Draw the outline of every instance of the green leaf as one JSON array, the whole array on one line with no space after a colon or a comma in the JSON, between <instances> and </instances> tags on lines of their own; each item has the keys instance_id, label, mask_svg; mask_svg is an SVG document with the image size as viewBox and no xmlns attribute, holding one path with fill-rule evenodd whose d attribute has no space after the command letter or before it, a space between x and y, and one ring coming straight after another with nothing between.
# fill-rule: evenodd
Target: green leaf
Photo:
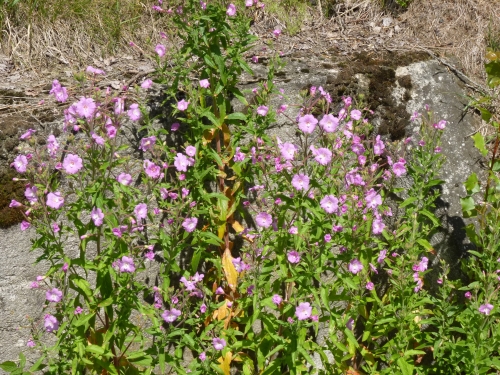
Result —
<instances>
[{"instance_id":1,"label":"green leaf","mask_svg":"<svg viewBox=\"0 0 500 375\"><path fill-rule=\"evenodd\" d=\"M432 246L427 240L423 239L417 239L417 241L416 242L420 244L425 250L429 251L433 250L433 248Z\"/></svg>"},{"instance_id":2,"label":"green leaf","mask_svg":"<svg viewBox=\"0 0 500 375\"><path fill-rule=\"evenodd\" d=\"M400 207L403 208L411 204L417 200L419 198L415 197L411 197L407 198L403 203L401 203Z\"/></svg>"},{"instance_id":3,"label":"green leaf","mask_svg":"<svg viewBox=\"0 0 500 375\"><path fill-rule=\"evenodd\" d=\"M472 173L468 178L465 183L465 187L469 196L480 191L480 188L478 178L476 174L477 173Z\"/></svg>"},{"instance_id":4,"label":"green leaf","mask_svg":"<svg viewBox=\"0 0 500 375\"><path fill-rule=\"evenodd\" d=\"M499 60L495 60L485 64L485 69L488 76L488 85L492 88L496 87L496 86L500 85L500 62Z\"/></svg>"},{"instance_id":5,"label":"green leaf","mask_svg":"<svg viewBox=\"0 0 500 375\"><path fill-rule=\"evenodd\" d=\"M40 370L44 368L45 366L46 365L42 364L44 359L45 359L45 355L44 355L38 359L29 370L31 372L39 371Z\"/></svg>"},{"instance_id":6,"label":"green leaf","mask_svg":"<svg viewBox=\"0 0 500 375\"><path fill-rule=\"evenodd\" d=\"M76 327L78 327L86 324L89 320L95 316L95 313L91 313L84 315L80 315L79 319L75 321L74 321L73 325Z\"/></svg>"},{"instance_id":7,"label":"green leaf","mask_svg":"<svg viewBox=\"0 0 500 375\"><path fill-rule=\"evenodd\" d=\"M467 251L471 254L472 254L479 258L483 258L483 254L482 254L477 251L473 250L472 250Z\"/></svg>"},{"instance_id":8,"label":"green leaf","mask_svg":"<svg viewBox=\"0 0 500 375\"><path fill-rule=\"evenodd\" d=\"M419 350L408 350L404 353L404 357L407 357L417 355L425 355L426 353L425 351Z\"/></svg>"},{"instance_id":9,"label":"green leaf","mask_svg":"<svg viewBox=\"0 0 500 375\"><path fill-rule=\"evenodd\" d=\"M406 360L402 357L400 357L399 359L398 357L397 363L400 368L403 375L413 375L413 370L414 366L405 361Z\"/></svg>"},{"instance_id":10,"label":"green leaf","mask_svg":"<svg viewBox=\"0 0 500 375\"><path fill-rule=\"evenodd\" d=\"M9 361L5 361L7 362L0 363L0 368L5 371L10 373L17 369L18 369L18 367L15 362Z\"/></svg>"},{"instance_id":11,"label":"green leaf","mask_svg":"<svg viewBox=\"0 0 500 375\"><path fill-rule=\"evenodd\" d=\"M90 345L89 345L85 348L86 352L94 353L95 354L102 355L105 353L105 349L97 345L92 344Z\"/></svg>"},{"instance_id":12,"label":"green leaf","mask_svg":"<svg viewBox=\"0 0 500 375\"><path fill-rule=\"evenodd\" d=\"M112 304L114 300L114 297L109 297L111 298L108 298L102 301L98 304L98 307L106 307Z\"/></svg>"},{"instance_id":13,"label":"green leaf","mask_svg":"<svg viewBox=\"0 0 500 375\"><path fill-rule=\"evenodd\" d=\"M472 137L475 146L480 152L483 156L486 156L488 152L488 151L485 146L485 142L484 138L481 133L478 132L473 136Z\"/></svg>"},{"instance_id":14,"label":"green leaf","mask_svg":"<svg viewBox=\"0 0 500 375\"><path fill-rule=\"evenodd\" d=\"M475 208L475 204L474 200L470 195L469 197L463 198L460 199L462 210L465 212L473 211Z\"/></svg>"},{"instance_id":15,"label":"green leaf","mask_svg":"<svg viewBox=\"0 0 500 375\"><path fill-rule=\"evenodd\" d=\"M435 226L439 226L440 225L439 221L434 214L424 209L423 208L420 212L421 214L425 216L432 221Z\"/></svg>"},{"instance_id":16,"label":"green leaf","mask_svg":"<svg viewBox=\"0 0 500 375\"><path fill-rule=\"evenodd\" d=\"M244 114L240 112L235 112L237 113L232 113L226 116L226 119L229 120L239 120L244 121L248 118Z\"/></svg>"}]
</instances>

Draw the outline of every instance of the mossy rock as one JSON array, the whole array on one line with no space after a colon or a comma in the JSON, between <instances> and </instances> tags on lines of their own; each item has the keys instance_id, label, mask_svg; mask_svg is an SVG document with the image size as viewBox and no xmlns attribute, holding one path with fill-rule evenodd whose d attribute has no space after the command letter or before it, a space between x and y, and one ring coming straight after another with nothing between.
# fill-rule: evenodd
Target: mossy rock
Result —
<instances>
[{"instance_id":1,"label":"mossy rock","mask_svg":"<svg viewBox=\"0 0 500 375\"><path fill-rule=\"evenodd\" d=\"M10 208L9 205L12 199L22 202L24 201L24 184L19 181L13 181L13 177L19 177L19 174L13 170L5 169L0 169L0 228L5 229L21 222L24 218L24 217L20 208Z\"/></svg>"}]
</instances>

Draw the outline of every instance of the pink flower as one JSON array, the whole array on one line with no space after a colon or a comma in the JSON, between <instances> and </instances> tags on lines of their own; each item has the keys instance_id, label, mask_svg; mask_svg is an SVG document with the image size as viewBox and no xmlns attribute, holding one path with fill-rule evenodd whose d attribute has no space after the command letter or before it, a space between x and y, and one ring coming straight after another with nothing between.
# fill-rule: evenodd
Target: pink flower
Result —
<instances>
[{"instance_id":1,"label":"pink flower","mask_svg":"<svg viewBox=\"0 0 500 375\"><path fill-rule=\"evenodd\" d=\"M19 139L23 140L31 138L32 134L33 134L37 131L33 129L28 129L25 133L21 135Z\"/></svg>"},{"instance_id":2,"label":"pink flower","mask_svg":"<svg viewBox=\"0 0 500 375\"><path fill-rule=\"evenodd\" d=\"M178 156L174 157L174 165L176 169L180 172L185 172L187 171L187 167L191 164L190 163L188 159L185 155L181 153L177 153L177 155Z\"/></svg>"},{"instance_id":3,"label":"pink flower","mask_svg":"<svg viewBox=\"0 0 500 375\"><path fill-rule=\"evenodd\" d=\"M338 209L338 200L335 196L331 195L327 195L320 201L320 205L327 213L331 214L337 211Z\"/></svg>"},{"instance_id":4,"label":"pink flower","mask_svg":"<svg viewBox=\"0 0 500 375\"><path fill-rule=\"evenodd\" d=\"M77 155L73 154L67 154L63 162L63 169L64 167L66 173L71 174L75 174L79 172L83 166L83 162L81 158Z\"/></svg>"},{"instance_id":5,"label":"pink flower","mask_svg":"<svg viewBox=\"0 0 500 375\"><path fill-rule=\"evenodd\" d=\"M11 203L9 205L10 208L14 208L21 207L22 205L21 203L15 200L11 200Z\"/></svg>"},{"instance_id":6,"label":"pink flower","mask_svg":"<svg viewBox=\"0 0 500 375\"><path fill-rule=\"evenodd\" d=\"M224 339L220 338L214 338L212 341L214 348L219 351L223 349L226 345L226 341Z\"/></svg>"},{"instance_id":7,"label":"pink flower","mask_svg":"<svg viewBox=\"0 0 500 375\"><path fill-rule=\"evenodd\" d=\"M362 114L359 110L355 109L350 112L350 115L351 119L356 120L360 120L362 115Z\"/></svg>"},{"instance_id":8,"label":"pink flower","mask_svg":"<svg viewBox=\"0 0 500 375\"><path fill-rule=\"evenodd\" d=\"M296 174L292 179L292 185L295 189L299 191L302 190L307 191L309 188L309 184L310 180L308 176L303 174Z\"/></svg>"},{"instance_id":9,"label":"pink flower","mask_svg":"<svg viewBox=\"0 0 500 375\"><path fill-rule=\"evenodd\" d=\"M464 294L465 298L470 299L472 296L470 292L469 291Z\"/></svg>"},{"instance_id":10,"label":"pink flower","mask_svg":"<svg viewBox=\"0 0 500 375\"><path fill-rule=\"evenodd\" d=\"M50 207L54 209L59 209L63 206L64 202L64 198L62 197L60 192L56 192L52 193L52 192L47 194L47 196L46 203L48 207Z\"/></svg>"},{"instance_id":11,"label":"pink flower","mask_svg":"<svg viewBox=\"0 0 500 375\"><path fill-rule=\"evenodd\" d=\"M385 225L382 219L378 218L375 218L372 223L372 230L373 234L380 234L382 233L384 228L385 228Z\"/></svg>"},{"instance_id":12,"label":"pink flower","mask_svg":"<svg viewBox=\"0 0 500 375\"><path fill-rule=\"evenodd\" d=\"M14 160L14 162L10 165L13 166L15 168L18 173L25 173L27 169L28 161L27 157L24 155L18 155Z\"/></svg>"},{"instance_id":13,"label":"pink flower","mask_svg":"<svg viewBox=\"0 0 500 375\"><path fill-rule=\"evenodd\" d=\"M163 314L162 313L162 318L166 321L164 322L170 323L174 322L181 314L181 311L174 308L170 309L172 310L165 310Z\"/></svg>"},{"instance_id":14,"label":"pink flower","mask_svg":"<svg viewBox=\"0 0 500 375\"><path fill-rule=\"evenodd\" d=\"M287 254L287 258L290 263L295 264L299 263L301 258L300 254L297 251L293 250L294 251L289 251Z\"/></svg>"},{"instance_id":15,"label":"pink flower","mask_svg":"<svg viewBox=\"0 0 500 375\"><path fill-rule=\"evenodd\" d=\"M37 196L37 187L35 186L31 186L33 187L27 187L24 194L27 200L31 203L37 202L38 201Z\"/></svg>"},{"instance_id":16,"label":"pink flower","mask_svg":"<svg viewBox=\"0 0 500 375\"><path fill-rule=\"evenodd\" d=\"M393 172L397 177L399 177L407 172L406 171L405 164L402 162L397 162L392 165Z\"/></svg>"},{"instance_id":17,"label":"pink flower","mask_svg":"<svg viewBox=\"0 0 500 375\"><path fill-rule=\"evenodd\" d=\"M101 209L99 208L94 207L91 212L91 218L95 225L96 226L101 226L103 223L104 215Z\"/></svg>"},{"instance_id":18,"label":"pink flower","mask_svg":"<svg viewBox=\"0 0 500 375\"><path fill-rule=\"evenodd\" d=\"M307 319L311 316L312 312L312 308L309 302L302 302L296 307L295 316L296 316L298 320L305 320Z\"/></svg>"},{"instance_id":19,"label":"pink flower","mask_svg":"<svg viewBox=\"0 0 500 375\"><path fill-rule=\"evenodd\" d=\"M53 302L56 303L61 301L63 293L59 289L55 288L52 289L47 291L46 294L46 298L49 302Z\"/></svg>"},{"instance_id":20,"label":"pink flower","mask_svg":"<svg viewBox=\"0 0 500 375\"><path fill-rule=\"evenodd\" d=\"M144 203L139 203L134 209L134 213L137 220L139 221L142 219L146 219L147 217L147 210L148 212L147 205Z\"/></svg>"},{"instance_id":21,"label":"pink flower","mask_svg":"<svg viewBox=\"0 0 500 375\"><path fill-rule=\"evenodd\" d=\"M254 55L251 59L251 60L254 64L258 63L258 56L256 56Z\"/></svg>"},{"instance_id":22,"label":"pink flower","mask_svg":"<svg viewBox=\"0 0 500 375\"><path fill-rule=\"evenodd\" d=\"M358 273L364 268L362 264L359 260L355 259L353 259L349 264L348 268L350 273L356 274Z\"/></svg>"},{"instance_id":23,"label":"pink flower","mask_svg":"<svg viewBox=\"0 0 500 375\"><path fill-rule=\"evenodd\" d=\"M150 161L151 160L146 159L143 163L144 170L147 176L154 179L158 179L158 178L162 177L161 168L161 167L157 165Z\"/></svg>"},{"instance_id":24,"label":"pink flower","mask_svg":"<svg viewBox=\"0 0 500 375\"><path fill-rule=\"evenodd\" d=\"M330 114L328 114L324 116L323 117L319 123L320 126L325 132L330 133L335 132L337 129L339 122L338 118L337 118Z\"/></svg>"},{"instance_id":25,"label":"pink flower","mask_svg":"<svg viewBox=\"0 0 500 375\"><path fill-rule=\"evenodd\" d=\"M122 184L127 186L131 184L132 180L132 176L129 174L125 173L121 173L117 178L117 181Z\"/></svg>"},{"instance_id":26,"label":"pink flower","mask_svg":"<svg viewBox=\"0 0 500 375\"><path fill-rule=\"evenodd\" d=\"M266 116L268 112L268 107L266 106L259 106L256 111L260 116Z\"/></svg>"},{"instance_id":27,"label":"pink flower","mask_svg":"<svg viewBox=\"0 0 500 375\"><path fill-rule=\"evenodd\" d=\"M141 142L139 148L140 149L145 152L151 149L152 149L156 142L156 137L154 136L150 136L152 137L146 137L141 139Z\"/></svg>"},{"instance_id":28,"label":"pink flower","mask_svg":"<svg viewBox=\"0 0 500 375\"><path fill-rule=\"evenodd\" d=\"M97 68L91 67L93 66L88 66L86 70L89 73L96 75L101 75L105 73L103 70Z\"/></svg>"},{"instance_id":29,"label":"pink flower","mask_svg":"<svg viewBox=\"0 0 500 375\"><path fill-rule=\"evenodd\" d=\"M298 234L298 228L294 226L292 226L288 231L288 233L296 235L294 234Z\"/></svg>"},{"instance_id":30,"label":"pink flower","mask_svg":"<svg viewBox=\"0 0 500 375\"><path fill-rule=\"evenodd\" d=\"M256 221L257 225L261 227L268 228L272 223L272 216L269 214L265 212L260 212L262 213L257 214L255 221Z\"/></svg>"},{"instance_id":31,"label":"pink flower","mask_svg":"<svg viewBox=\"0 0 500 375\"><path fill-rule=\"evenodd\" d=\"M280 29L276 29L273 31L273 35L277 38L280 36L281 32L281 31Z\"/></svg>"},{"instance_id":32,"label":"pink flower","mask_svg":"<svg viewBox=\"0 0 500 375\"><path fill-rule=\"evenodd\" d=\"M112 100L115 102L114 111L115 114L118 115L124 112L125 108L125 102L124 98L117 97Z\"/></svg>"},{"instance_id":33,"label":"pink flower","mask_svg":"<svg viewBox=\"0 0 500 375\"><path fill-rule=\"evenodd\" d=\"M234 4L230 3L227 8L226 14L231 17L235 15L236 13L236 6Z\"/></svg>"},{"instance_id":34,"label":"pink flower","mask_svg":"<svg viewBox=\"0 0 500 375\"><path fill-rule=\"evenodd\" d=\"M448 121L442 120L441 119L438 123L433 125L434 127L435 128L440 130L444 130L446 126L447 122Z\"/></svg>"},{"instance_id":35,"label":"pink flower","mask_svg":"<svg viewBox=\"0 0 500 375\"><path fill-rule=\"evenodd\" d=\"M380 135L377 135L376 140L373 147L374 153L376 155L380 155L382 154L384 149L385 149L385 145L384 145L383 141L380 140Z\"/></svg>"},{"instance_id":36,"label":"pink flower","mask_svg":"<svg viewBox=\"0 0 500 375\"><path fill-rule=\"evenodd\" d=\"M31 225L30 223L24 220L23 220L20 225L21 232L22 231L24 231L28 229Z\"/></svg>"},{"instance_id":37,"label":"pink flower","mask_svg":"<svg viewBox=\"0 0 500 375\"><path fill-rule=\"evenodd\" d=\"M382 199L380 195L372 188L366 193L365 198L367 207L374 209L380 205L382 204Z\"/></svg>"},{"instance_id":38,"label":"pink flower","mask_svg":"<svg viewBox=\"0 0 500 375\"><path fill-rule=\"evenodd\" d=\"M282 301L282 297L280 295L276 294L272 296L272 302L278 306L280 305Z\"/></svg>"},{"instance_id":39,"label":"pink flower","mask_svg":"<svg viewBox=\"0 0 500 375\"><path fill-rule=\"evenodd\" d=\"M493 310L494 306L491 304L488 303L480 305L479 309L478 309L480 313L487 315L489 315L492 310Z\"/></svg>"},{"instance_id":40,"label":"pink flower","mask_svg":"<svg viewBox=\"0 0 500 375\"><path fill-rule=\"evenodd\" d=\"M148 79L144 80L141 84L141 88L146 89L152 88L151 87L153 83L151 79Z\"/></svg>"},{"instance_id":41,"label":"pink flower","mask_svg":"<svg viewBox=\"0 0 500 375\"><path fill-rule=\"evenodd\" d=\"M56 331L59 327L59 323L56 317L55 317L52 315L48 314L44 316L44 326L47 332L52 333L50 332Z\"/></svg>"},{"instance_id":42,"label":"pink flower","mask_svg":"<svg viewBox=\"0 0 500 375\"><path fill-rule=\"evenodd\" d=\"M127 114L131 121L137 121L141 119L142 115L138 104L136 103L132 103L134 104L130 105L129 109L127 112Z\"/></svg>"},{"instance_id":43,"label":"pink flower","mask_svg":"<svg viewBox=\"0 0 500 375\"><path fill-rule=\"evenodd\" d=\"M374 283L370 281L370 283L369 281L366 285L366 289L371 291L372 290L374 289Z\"/></svg>"},{"instance_id":44,"label":"pink flower","mask_svg":"<svg viewBox=\"0 0 500 375\"><path fill-rule=\"evenodd\" d=\"M329 149L325 148L319 148L314 151L314 157L316 161L317 162L322 165L326 165L330 163L332 157L332 153Z\"/></svg>"},{"instance_id":45,"label":"pink flower","mask_svg":"<svg viewBox=\"0 0 500 375\"><path fill-rule=\"evenodd\" d=\"M412 267L413 271L418 272L423 272L427 270L428 266L428 258L426 257L422 257L421 261L416 265L415 265Z\"/></svg>"},{"instance_id":46,"label":"pink flower","mask_svg":"<svg viewBox=\"0 0 500 375\"><path fill-rule=\"evenodd\" d=\"M290 143L286 142L280 145L279 145L281 156L286 160L292 160L294 159L294 155L296 151L296 146Z\"/></svg>"},{"instance_id":47,"label":"pink flower","mask_svg":"<svg viewBox=\"0 0 500 375\"><path fill-rule=\"evenodd\" d=\"M198 219L196 218L187 218L183 221L182 225L184 229L188 232L193 232L196 228L198 221Z\"/></svg>"},{"instance_id":48,"label":"pink flower","mask_svg":"<svg viewBox=\"0 0 500 375\"><path fill-rule=\"evenodd\" d=\"M164 56L166 52L166 47L162 44L157 44L155 48L155 52L157 53L160 58Z\"/></svg>"},{"instance_id":49,"label":"pink flower","mask_svg":"<svg viewBox=\"0 0 500 375\"><path fill-rule=\"evenodd\" d=\"M207 80L209 79L202 79L204 80L200 80L199 83L200 87L204 88L208 88L210 85L209 81Z\"/></svg>"},{"instance_id":50,"label":"pink flower","mask_svg":"<svg viewBox=\"0 0 500 375\"><path fill-rule=\"evenodd\" d=\"M125 273L133 273L135 270L135 265L133 259L129 257L125 256L124 255L119 263L119 268L120 272Z\"/></svg>"},{"instance_id":51,"label":"pink flower","mask_svg":"<svg viewBox=\"0 0 500 375\"><path fill-rule=\"evenodd\" d=\"M173 123L171 126L171 131L174 132L178 130L180 126L180 124L178 123Z\"/></svg>"},{"instance_id":52,"label":"pink flower","mask_svg":"<svg viewBox=\"0 0 500 375\"><path fill-rule=\"evenodd\" d=\"M298 121L298 126L300 130L307 134L311 134L314 130L318 121L313 115L307 114L307 115L300 117Z\"/></svg>"},{"instance_id":53,"label":"pink flower","mask_svg":"<svg viewBox=\"0 0 500 375\"><path fill-rule=\"evenodd\" d=\"M177 109L180 111L184 111L188 108L189 102L183 99L177 103Z\"/></svg>"},{"instance_id":54,"label":"pink flower","mask_svg":"<svg viewBox=\"0 0 500 375\"><path fill-rule=\"evenodd\" d=\"M31 348L36 346L35 342L31 339L29 339L26 344L26 346Z\"/></svg>"},{"instance_id":55,"label":"pink flower","mask_svg":"<svg viewBox=\"0 0 500 375\"><path fill-rule=\"evenodd\" d=\"M74 315L78 315L82 313L83 311L82 307L81 306L77 306L74 311Z\"/></svg>"},{"instance_id":56,"label":"pink flower","mask_svg":"<svg viewBox=\"0 0 500 375\"><path fill-rule=\"evenodd\" d=\"M206 354L207 353L203 352L199 355L199 358L202 362L206 360ZM249 0L251 1L253 0Z\"/></svg>"},{"instance_id":57,"label":"pink flower","mask_svg":"<svg viewBox=\"0 0 500 375\"><path fill-rule=\"evenodd\" d=\"M188 156L193 157L196 155L196 147L190 145L186 147L185 151Z\"/></svg>"},{"instance_id":58,"label":"pink flower","mask_svg":"<svg viewBox=\"0 0 500 375\"><path fill-rule=\"evenodd\" d=\"M80 101L76 104L76 113L81 117L85 117L83 118L89 119L93 118L95 112L97 107L96 104L92 98L81 97Z\"/></svg>"},{"instance_id":59,"label":"pink flower","mask_svg":"<svg viewBox=\"0 0 500 375\"><path fill-rule=\"evenodd\" d=\"M245 3L246 7L250 7L253 6L253 2L254 4L253 0L245 0Z\"/></svg>"}]
</instances>

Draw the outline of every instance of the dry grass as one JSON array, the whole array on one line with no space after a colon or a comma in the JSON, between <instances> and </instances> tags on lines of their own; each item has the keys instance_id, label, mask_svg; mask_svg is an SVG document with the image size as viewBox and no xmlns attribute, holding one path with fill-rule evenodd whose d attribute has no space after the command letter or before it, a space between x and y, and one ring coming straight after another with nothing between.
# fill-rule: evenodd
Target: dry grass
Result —
<instances>
[{"instance_id":1,"label":"dry grass","mask_svg":"<svg viewBox=\"0 0 500 375\"><path fill-rule=\"evenodd\" d=\"M5 4L1 10L2 34L0 41L0 51L11 58L17 66L28 67L41 64L60 63L73 66L82 66L92 60L123 54L131 54L133 50L128 44L132 41L141 46L151 45L159 40L159 33L167 28L165 17L160 17L151 10L152 1L143 2L136 0L47 0L41 1L31 0L20 1L16 7L9 9Z\"/></svg>"}]
</instances>

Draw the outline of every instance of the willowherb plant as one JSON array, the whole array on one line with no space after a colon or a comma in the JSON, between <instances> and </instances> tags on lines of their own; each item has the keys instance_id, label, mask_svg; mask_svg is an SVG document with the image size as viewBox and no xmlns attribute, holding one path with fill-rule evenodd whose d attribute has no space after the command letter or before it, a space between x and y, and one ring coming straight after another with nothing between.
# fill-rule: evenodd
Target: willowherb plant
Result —
<instances>
[{"instance_id":1,"label":"willowherb plant","mask_svg":"<svg viewBox=\"0 0 500 375\"><path fill-rule=\"evenodd\" d=\"M428 107L423 115L414 114L411 121L420 121L421 133L396 147L373 135L368 112L346 97L339 108L323 88L311 87L292 122L297 125L297 139L271 139L265 132L277 115L288 116L290 109L282 101L277 109L269 104L271 97L284 95L273 84L274 69L282 64L273 60L267 80L256 88L249 102L236 86L242 70L252 72L242 55L256 39L249 35L249 21L235 6L191 2L173 12L159 10L175 22L181 42L170 67L165 58L166 46L156 45L158 68L156 81L167 84L168 129L155 126L134 91L97 90L95 83L103 71L90 67L80 98L55 81L51 93L60 102L76 99L65 112L64 137L49 136L41 146L38 133L31 129L20 137L26 141L12 165L26 180L25 202L12 201L11 206L24 212L23 231L33 226L37 233L32 249L41 252L39 260L50 264L49 271L31 284L36 293L44 293L47 301L41 321L33 321L28 346L40 352L39 360L25 372L26 359L0 364L1 368L11 373L80 374L185 374L231 373L258 374L322 372L328 374L457 373L457 363L469 373L484 373L497 366L497 334L494 328L498 292L496 270L496 195L493 161L484 204L474 205L472 195L479 191L477 179L469 178L464 210L481 214L481 230L467 229L479 250L471 253L480 260L468 268L471 282L466 288L448 278L445 264L436 289L430 288L427 273L435 255L429 240L440 225L433 212L440 185L439 171L444 161L439 144L447 121L436 121ZM135 149L141 162L125 142L128 122L143 134ZM234 112L230 102L233 96L247 107L244 112ZM152 80L143 81L141 90L149 90Z\"/></svg>"}]
</instances>

